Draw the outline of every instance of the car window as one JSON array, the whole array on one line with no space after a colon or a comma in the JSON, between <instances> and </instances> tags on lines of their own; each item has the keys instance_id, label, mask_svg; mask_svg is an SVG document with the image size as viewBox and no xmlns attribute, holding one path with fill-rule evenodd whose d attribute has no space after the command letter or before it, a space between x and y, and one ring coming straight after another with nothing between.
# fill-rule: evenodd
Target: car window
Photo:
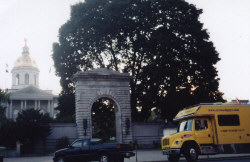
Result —
<instances>
[{"instance_id":1,"label":"car window","mask_svg":"<svg viewBox=\"0 0 250 162\"><path fill-rule=\"evenodd\" d=\"M95 139L91 139L91 145L97 145L102 143L102 140L97 138L93 138Z\"/></svg>"},{"instance_id":2,"label":"car window","mask_svg":"<svg viewBox=\"0 0 250 162\"><path fill-rule=\"evenodd\" d=\"M83 146L88 146L88 140L84 140L83 142Z\"/></svg>"},{"instance_id":3,"label":"car window","mask_svg":"<svg viewBox=\"0 0 250 162\"><path fill-rule=\"evenodd\" d=\"M82 140L77 140L79 141L74 142L71 146L75 148L80 147L82 147Z\"/></svg>"}]
</instances>

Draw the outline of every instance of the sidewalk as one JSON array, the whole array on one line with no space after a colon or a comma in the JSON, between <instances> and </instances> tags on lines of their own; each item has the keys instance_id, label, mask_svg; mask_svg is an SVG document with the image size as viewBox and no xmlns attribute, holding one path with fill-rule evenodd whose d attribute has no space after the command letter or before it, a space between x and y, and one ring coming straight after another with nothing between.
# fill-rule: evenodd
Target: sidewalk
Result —
<instances>
[{"instance_id":1,"label":"sidewalk","mask_svg":"<svg viewBox=\"0 0 250 162\"><path fill-rule=\"evenodd\" d=\"M162 151L160 150L138 150L137 153L137 161L140 162L154 162L167 161L167 156L162 154ZM218 154L216 155L201 155L200 154L199 159L214 159L225 158L242 157L250 157L250 154ZM136 161L136 157L133 157L129 159L128 160L126 157L125 162L134 162ZM183 157L181 157L180 160L185 160L185 158Z\"/></svg>"}]
</instances>

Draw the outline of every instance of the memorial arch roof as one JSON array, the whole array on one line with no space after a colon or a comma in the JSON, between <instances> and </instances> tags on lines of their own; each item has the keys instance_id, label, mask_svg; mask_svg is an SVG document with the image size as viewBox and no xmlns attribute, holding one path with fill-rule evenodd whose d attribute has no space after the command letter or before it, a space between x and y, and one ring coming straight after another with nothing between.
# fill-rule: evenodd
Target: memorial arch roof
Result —
<instances>
[{"instance_id":1,"label":"memorial arch roof","mask_svg":"<svg viewBox=\"0 0 250 162\"><path fill-rule=\"evenodd\" d=\"M77 78L91 78L96 77L101 78L105 77L106 78L113 78L120 79L118 78L125 79L129 79L132 77L127 73L121 73L117 71L112 70L104 68L100 68L96 69L88 71L83 71L85 72L80 71L73 75L72 79L73 81Z\"/></svg>"}]
</instances>

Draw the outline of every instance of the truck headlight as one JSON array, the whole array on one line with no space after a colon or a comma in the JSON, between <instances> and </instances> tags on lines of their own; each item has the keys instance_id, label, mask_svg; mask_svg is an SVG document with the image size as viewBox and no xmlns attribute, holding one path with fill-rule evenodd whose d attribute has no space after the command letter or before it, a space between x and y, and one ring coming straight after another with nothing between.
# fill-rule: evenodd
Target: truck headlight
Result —
<instances>
[{"instance_id":1,"label":"truck headlight","mask_svg":"<svg viewBox=\"0 0 250 162\"><path fill-rule=\"evenodd\" d=\"M179 141L175 141L175 144L178 145L179 145Z\"/></svg>"}]
</instances>

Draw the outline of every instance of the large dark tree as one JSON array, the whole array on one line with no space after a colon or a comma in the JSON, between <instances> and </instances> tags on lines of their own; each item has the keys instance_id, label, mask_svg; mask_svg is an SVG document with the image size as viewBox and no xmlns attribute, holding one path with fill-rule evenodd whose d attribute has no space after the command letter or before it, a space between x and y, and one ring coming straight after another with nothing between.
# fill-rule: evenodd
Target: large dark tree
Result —
<instances>
[{"instance_id":1,"label":"large dark tree","mask_svg":"<svg viewBox=\"0 0 250 162\"><path fill-rule=\"evenodd\" d=\"M131 103L133 120L146 121L150 114L152 108L156 107L161 112L163 117L171 120L176 113L183 107L201 102L207 102L222 101L222 93L218 91L219 80L215 66L219 59L218 54L209 38L208 34L198 19L202 11L194 6L182 0L87 0L83 3L72 6L70 20L61 27L59 31L59 43L54 43L53 48L53 57L57 75L61 77L61 83L63 90L61 95L74 95L74 85L70 79L73 74L80 70L84 71L98 67L103 67L123 72L128 72L133 78L130 83L131 89ZM70 108L62 105L63 109Z\"/></svg>"}]
</instances>

